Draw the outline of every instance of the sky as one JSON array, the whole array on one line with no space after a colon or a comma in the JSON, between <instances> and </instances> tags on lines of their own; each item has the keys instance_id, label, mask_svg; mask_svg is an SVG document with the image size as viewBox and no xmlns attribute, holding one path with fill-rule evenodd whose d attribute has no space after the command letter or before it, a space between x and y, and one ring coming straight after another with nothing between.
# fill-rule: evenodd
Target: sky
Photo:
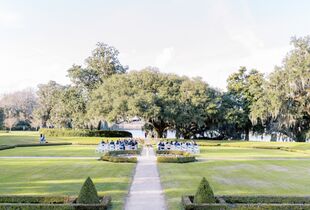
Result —
<instances>
[{"instance_id":1,"label":"sky","mask_svg":"<svg viewBox=\"0 0 310 210\"><path fill-rule=\"evenodd\" d=\"M30 87L35 88L40 84L53 80L61 84L70 84L66 71L74 64L84 65L86 59L95 47L97 42L104 42L117 48L120 52L119 59L123 65L128 65L130 70L139 70L148 66L158 67L162 72L174 73L191 77L202 77L209 85L225 90L227 77L241 66L245 66L249 69L256 69L267 74L271 72L276 65L281 65L283 59L291 48L290 41L292 36L303 36L310 35L310 1L305 0L196 0L66 0L0 0L0 95Z\"/></svg>"}]
</instances>

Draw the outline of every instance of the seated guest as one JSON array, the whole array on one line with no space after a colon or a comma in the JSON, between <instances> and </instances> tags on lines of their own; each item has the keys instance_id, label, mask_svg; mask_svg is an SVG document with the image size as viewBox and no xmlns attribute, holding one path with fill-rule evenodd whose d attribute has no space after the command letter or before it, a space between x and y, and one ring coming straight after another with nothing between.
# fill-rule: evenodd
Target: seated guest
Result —
<instances>
[{"instance_id":1,"label":"seated guest","mask_svg":"<svg viewBox=\"0 0 310 210\"><path fill-rule=\"evenodd\" d=\"M40 134L40 143L46 143L45 136L42 134Z\"/></svg>"},{"instance_id":2,"label":"seated guest","mask_svg":"<svg viewBox=\"0 0 310 210\"><path fill-rule=\"evenodd\" d=\"M120 146L119 149L121 150L125 150L125 143L124 142L120 142Z\"/></svg>"}]
</instances>

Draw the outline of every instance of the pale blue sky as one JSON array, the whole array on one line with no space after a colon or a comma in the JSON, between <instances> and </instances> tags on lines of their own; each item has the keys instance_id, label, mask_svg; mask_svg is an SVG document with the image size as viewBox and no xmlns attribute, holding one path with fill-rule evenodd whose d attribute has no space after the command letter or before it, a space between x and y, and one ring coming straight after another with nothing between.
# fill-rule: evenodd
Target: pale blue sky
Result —
<instances>
[{"instance_id":1,"label":"pale blue sky","mask_svg":"<svg viewBox=\"0 0 310 210\"><path fill-rule=\"evenodd\" d=\"M200 76L211 85L224 89L227 77L241 66L257 69L267 73L273 70L275 65L280 65L283 58L290 48L290 37L310 35L310 0L253 0L249 1L241 0L118 0L111 1L79 0L0 0L0 94L29 87L35 87L40 83L45 83L49 80L55 80L60 83L65 84L69 82L65 72L73 64L83 64L84 60L99 41L107 43L119 49L121 62L133 69L138 70L146 66L156 66L165 72L171 72L192 77Z\"/></svg>"}]
</instances>

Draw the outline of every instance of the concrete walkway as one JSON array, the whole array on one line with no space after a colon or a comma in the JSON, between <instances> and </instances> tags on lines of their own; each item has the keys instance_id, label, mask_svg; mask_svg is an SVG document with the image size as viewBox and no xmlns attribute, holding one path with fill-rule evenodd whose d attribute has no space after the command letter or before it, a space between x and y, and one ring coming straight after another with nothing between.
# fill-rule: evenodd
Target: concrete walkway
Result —
<instances>
[{"instance_id":1,"label":"concrete walkway","mask_svg":"<svg viewBox=\"0 0 310 210\"><path fill-rule=\"evenodd\" d=\"M126 198L125 210L167 210L165 200L162 188L160 182L156 159L153 148L145 146L142 151L142 155L138 158L138 162L136 168L135 174L133 180L127 199Z\"/></svg>"}]
</instances>

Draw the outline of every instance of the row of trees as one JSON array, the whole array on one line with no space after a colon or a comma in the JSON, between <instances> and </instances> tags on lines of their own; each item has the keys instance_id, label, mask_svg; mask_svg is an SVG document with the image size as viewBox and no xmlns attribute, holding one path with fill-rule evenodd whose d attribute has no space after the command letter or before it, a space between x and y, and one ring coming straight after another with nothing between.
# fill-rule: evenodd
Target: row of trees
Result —
<instances>
[{"instance_id":1,"label":"row of trees","mask_svg":"<svg viewBox=\"0 0 310 210\"><path fill-rule=\"evenodd\" d=\"M38 90L36 94L29 90L7 95L0 100L0 125L2 117L7 128L10 128L19 121L26 121L34 127L96 128L103 119L109 122L120 123L138 117L145 122L144 129L153 131L160 137L165 137L168 130L175 130L178 137L191 138L201 137L225 139L229 138L240 139L249 139L250 132L259 133L280 133L298 141L304 141L309 137L310 113L310 37L292 38L293 50L287 54L282 66L278 67L267 77L256 70L247 70L244 66L227 79L227 91L224 92L211 87L200 78L191 78L170 74L161 73L155 68L149 67L139 71L133 71L127 72L128 67L121 64L118 58L119 53L115 48L99 42L97 47L87 59L84 66L74 65L68 71L68 77L73 81L71 85L63 86L53 81L38 86Z\"/></svg>"}]
</instances>

